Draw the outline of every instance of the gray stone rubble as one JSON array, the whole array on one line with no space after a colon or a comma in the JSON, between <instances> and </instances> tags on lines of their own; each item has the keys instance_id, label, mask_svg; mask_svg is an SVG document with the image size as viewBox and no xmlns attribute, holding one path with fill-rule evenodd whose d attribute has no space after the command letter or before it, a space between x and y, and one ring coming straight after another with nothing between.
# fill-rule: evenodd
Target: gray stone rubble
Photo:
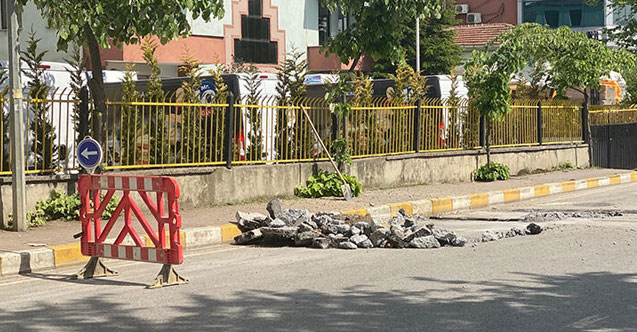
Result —
<instances>
[{"instance_id":1,"label":"gray stone rubble","mask_svg":"<svg viewBox=\"0 0 637 332\"><path fill-rule=\"evenodd\" d=\"M259 244L269 246L294 246L324 249L331 248L349 249L366 248L417 248L422 249L439 248L444 246L463 247L469 243L468 239L457 235L456 233L436 226L429 219L416 215L407 215L403 209L389 221L381 221L368 216L346 215L335 212L321 212L313 214L307 210L291 209L281 210L280 202L276 199L269 202L267 206L269 216L256 213L237 212L235 223L243 233L235 238L235 244ZM532 223L525 229L513 228L505 233L489 231L483 233L478 242L488 242L511 237L539 233L543 231L539 225Z\"/></svg>"}]
</instances>

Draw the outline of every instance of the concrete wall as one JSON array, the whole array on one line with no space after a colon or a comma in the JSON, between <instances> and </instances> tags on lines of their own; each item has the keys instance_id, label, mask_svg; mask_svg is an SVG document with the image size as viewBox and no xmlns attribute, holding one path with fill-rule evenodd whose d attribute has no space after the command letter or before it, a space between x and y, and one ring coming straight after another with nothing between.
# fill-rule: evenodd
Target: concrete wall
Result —
<instances>
[{"instance_id":1,"label":"concrete wall","mask_svg":"<svg viewBox=\"0 0 637 332\"><path fill-rule=\"evenodd\" d=\"M130 172L126 174L149 175L163 175L175 177L179 183L181 191L180 206L188 208L196 208L263 198L292 196L296 185L303 182L318 169L332 170L329 162L309 163L245 166L240 166L229 169L222 167L175 169ZM354 161L347 172L359 178L365 188L382 188L425 183L470 182L475 169L487 162L483 151L460 151L456 152L424 153L400 156L360 159ZM550 168L569 160L578 166L589 167L588 149L587 145L556 145L539 147L494 149L493 160L508 165L514 175L522 169ZM74 192L77 175L71 176L30 176L27 191L27 208L33 209L37 201L45 199L55 190L70 193ZM11 212L11 187L10 178L1 178L0 183L1 202L0 209L2 216L6 217Z\"/></svg>"}]
</instances>

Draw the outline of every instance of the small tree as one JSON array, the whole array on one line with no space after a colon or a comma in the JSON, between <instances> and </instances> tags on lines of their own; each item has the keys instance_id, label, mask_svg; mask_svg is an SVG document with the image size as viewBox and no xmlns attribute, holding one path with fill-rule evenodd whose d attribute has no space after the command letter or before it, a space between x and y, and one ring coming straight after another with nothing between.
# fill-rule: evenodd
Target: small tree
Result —
<instances>
[{"instance_id":1,"label":"small tree","mask_svg":"<svg viewBox=\"0 0 637 332\"><path fill-rule=\"evenodd\" d=\"M140 138L136 138L142 127L143 120L140 112L137 106L130 104L138 101L139 95L134 78L134 64L128 64L125 69L124 79L122 83L122 100L124 103L121 108L122 114L120 128L120 163L123 165L136 165L141 155L141 151L137 148ZM113 160L117 160L116 156L112 156Z\"/></svg>"},{"instance_id":2,"label":"small tree","mask_svg":"<svg viewBox=\"0 0 637 332\"><path fill-rule=\"evenodd\" d=\"M311 146L307 148L302 145L304 143L310 144L312 135L308 130L301 129L303 125L307 123L302 112L297 110L293 112L287 109L277 109L277 132L276 145L278 149L279 156L285 158L297 158L302 159L311 157ZM293 48L287 55L286 59L277 67L279 84L278 82L276 89L279 97L278 102L279 106L290 106L295 102L300 102L300 99L306 96L306 92L307 83L304 81L307 74L307 61L304 54Z\"/></svg>"},{"instance_id":3,"label":"small tree","mask_svg":"<svg viewBox=\"0 0 637 332\"><path fill-rule=\"evenodd\" d=\"M544 65L546 69L545 75L548 85L562 94L569 88L579 91L584 97L585 108L590 100L588 90L597 88L602 77L608 75L611 70L622 71L635 65L635 58L628 52L611 50L602 43L588 38L583 33L574 31L567 27L563 27L553 30L537 24L522 24L511 30L504 32L488 46L499 45L494 52L489 53L487 48L483 51L475 51L466 66L467 70L465 77L469 88L470 104L482 114L487 122L487 158L490 165L490 144L491 122L502 118L510 109L510 91L508 84L513 74L519 72L530 62ZM590 128L586 133L590 141Z\"/></svg>"},{"instance_id":4,"label":"small tree","mask_svg":"<svg viewBox=\"0 0 637 332\"><path fill-rule=\"evenodd\" d=\"M47 51L39 52L38 45L41 39L36 37L33 28L29 34L27 47L25 51L21 52L21 59L27 64L28 70L23 71L24 75L31 80L28 84L28 109L30 122L29 123L29 131L33 138L32 150L34 161L34 168L40 170L47 170L52 169L57 165L58 157L58 147L55 142L57 138L52 122L52 118L46 115L49 113L49 106L46 101L50 91L50 89L45 80L45 74L46 70L42 63L44 57Z\"/></svg>"},{"instance_id":5,"label":"small tree","mask_svg":"<svg viewBox=\"0 0 637 332\"><path fill-rule=\"evenodd\" d=\"M155 111L149 115L149 125L150 145L149 156L151 164L167 163L169 159L170 153L169 141L166 134L165 119L166 115L163 107L155 107ZM150 37L145 37L142 45L143 57L145 62L150 68L150 73L148 87L144 98L153 102L163 102L165 98L165 93L162 87L161 72L155 53L158 46Z\"/></svg>"},{"instance_id":6,"label":"small tree","mask_svg":"<svg viewBox=\"0 0 637 332\"><path fill-rule=\"evenodd\" d=\"M182 107L181 118L182 137L181 144L180 155L179 159L181 163L185 162L189 163L201 161L201 125L199 109L189 106L187 107ZM198 92L201 85L201 72L199 68L200 62L188 54L181 60L185 65L179 69L189 80L182 82L180 99L186 103L199 103L199 97Z\"/></svg>"},{"instance_id":7,"label":"small tree","mask_svg":"<svg viewBox=\"0 0 637 332\"><path fill-rule=\"evenodd\" d=\"M216 104L225 104L229 102L235 102L229 100L230 93L228 85L224 82L223 75L226 66L218 64L216 69L209 71L213 78L215 89L215 93L211 101ZM219 125L214 119L215 114L220 114L225 111L222 107L212 111L206 119L205 123L206 123L204 131L211 130L206 136L208 143L214 146L216 142L223 142L223 132L218 132L217 128L223 128L223 124ZM241 131L242 126L240 112L235 111L235 123L236 133L242 132ZM217 160L221 160L222 154L221 150L211 152L214 154L211 158L216 156ZM236 155L238 155L238 145L234 144L235 151L232 152Z\"/></svg>"},{"instance_id":8,"label":"small tree","mask_svg":"<svg viewBox=\"0 0 637 332\"><path fill-rule=\"evenodd\" d=\"M75 139L78 144L83 138L89 134L90 115L88 106L85 102L87 96L87 92L83 91L85 86L84 75L84 68L86 60L84 57L83 53L79 47L74 47L71 53L71 57L65 60L70 67L66 69L70 76L71 80L70 84L72 93L75 99L79 99L80 103L74 105L74 111L73 116L77 135Z\"/></svg>"},{"instance_id":9,"label":"small tree","mask_svg":"<svg viewBox=\"0 0 637 332\"><path fill-rule=\"evenodd\" d=\"M345 122L352 109L351 101L345 97L353 90L352 83L352 74L348 72L340 74L337 80L327 82L325 100L328 102L331 113L336 115L335 120ZM348 139L348 135L344 125L339 138L333 139L330 148L332 155L340 170L343 171L344 164L351 164L351 148Z\"/></svg>"},{"instance_id":10,"label":"small tree","mask_svg":"<svg viewBox=\"0 0 637 332\"><path fill-rule=\"evenodd\" d=\"M250 149L261 159L263 151L263 147L262 108L250 108L248 117L250 124ZM258 68L252 65L249 65L246 71L247 78L246 79L247 95L244 102L248 105L257 105L261 102L262 82L259 78Z\"/></svg>"}]
</instances>

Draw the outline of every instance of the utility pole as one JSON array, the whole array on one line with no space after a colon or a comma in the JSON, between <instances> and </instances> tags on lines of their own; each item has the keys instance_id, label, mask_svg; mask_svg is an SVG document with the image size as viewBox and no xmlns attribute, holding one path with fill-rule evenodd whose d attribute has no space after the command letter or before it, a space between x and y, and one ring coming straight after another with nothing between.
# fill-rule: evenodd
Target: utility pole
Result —
<instances>
[{"instance_id":1,"label":"utility pole","mask_svg":"<svg viewBox=\"0 0 637 332\"><path fill-rule=\"evenodd\" d=\"M421 67L420 60L420 18L417 18L416 21L416 72L420 72Z\"/></svg>"},{"instance_id":2,"label":"utility pole","mask_svg":"<svg viewBox=\"0 0 637 332\"><path fill-rule=\"evenodd\" d=\"M8 26L8 46L10 81L9 79L10 97L10 139L12 146L11 160L12 174L13 225L14 230L20 232L26 231L26 205L25 152L25 133L22 100L22 89L20 77L20 50L18 34L18 17L16 0L8 0L8 14L9 19Z\"/></svg>"}]
</instances>

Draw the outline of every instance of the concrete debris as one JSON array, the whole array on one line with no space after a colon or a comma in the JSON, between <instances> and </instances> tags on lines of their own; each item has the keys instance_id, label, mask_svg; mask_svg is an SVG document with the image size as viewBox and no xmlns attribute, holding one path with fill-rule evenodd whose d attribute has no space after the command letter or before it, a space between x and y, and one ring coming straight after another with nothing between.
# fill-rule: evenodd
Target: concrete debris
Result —
<instances>
[{"instance_id":1,"label":"concrete debris","mask_svg":"<svg viewBox=\"0 0 637 332\"><path fill-rule=\"evenodd\" d=\"M542 222L555 221L573 218L598 219L604 219L612 217L622 216L624 214L619 211L590 211L564 212L560 211L538 212L534 211L520 218L520 221L525 222L535 223Z\"/></svg>"},{"instance_id":2,"label":"concrete debris","mask_svg":"<svg viewBox=\"0 0 637 332\"><path fill-rule=\"evenodd\" d=\"M235 224L244 232L256 229L263 227L267 227L272 221L272 219L266 216L259 213L249 213L237 212L235 216L236 221L232 222Z\"/></svg>"},{"instance_id":3,"label":"concrete debris","mask_svg":"<svg viewBox=\"0 0 637 332\"><path fill-rule=\"evenodd\" d=\"M435 248L439 248L441 247L441 243L432 235L427 235L429 236L418 237L409 242L409 247L413 248L426 249Z\"/></svg>"},{"instance_id":4,"label":"concrete debris","mask_svg":"<svg viewBox=\"0 0 637 332\"><path fill-rule=\"evenodd\" d=\"M489 242L498 240L504 238L512 238L517 236L534 235L540 234L544 229L539 225L534 223L530 223L525 229L514 227L504 233L500 232L496 232L489 230L483 233L479 241L482 242Z\"/></svg>"},{"instance_id":5,"label":"concrete debris","mask_svg":"<svg viewBox=\"0 0 637 332\"><path fill-rule=\"evenodd\" d=\"M243 233L239 235L234 238L236 244L244 244L244 245L253 243L257 242L261 240L263 236L262 232L259 228L255 230L251 230Z\"/></svg>"},{"instance_id":6,"label":"concrete debris","mask_svg":"<svg viewBox=\"0 0 637 332\"><path fill-rule=\"evenodd\" d=\"M357 249L358 247L357 245L353 243L348 241L344 241L344 242L339 243L338 248L343 249Z\"/></svg>"},{"instance_id":7,"label":"concrete debris","mask_svg":"<svg viewBox=\"0 0 637 332\"><path fill-rule=\"evenodd\" d=\"M368 237L365 235L355 235L351 237L350 237L349 241L355 244L359 247L361 247L361 244L364 242L369 241Z\"/></svg>"},{"instance_id":8,"label":"concrete debris","mask_svg":"<svg viewBox=\"0 0 637 332\"><path fill-rule=\"evenodd\" d=\"M279 228L286 227L287 225L283 220L279 219L275 219L270 223L270 227L275 228Z\"/></svg>"},{"instance_id":9,"label":"concrete debris","mask_svg":"<svg viewBox=\"0 0 637 332\"><path fill-rule=\"evenodd\" d=\"M276 198L267 203L266 209L272 219L276 219L277 218L281 215L282 211L281 205L279 200L280 199Z\"/></svg>"},{"instance_id":10,"label":"concrete debris","mask_svg":"<svg viewBox=\"0 0 637 332\"><path fill-rule=\"evenodd\" d=\"M486 230L482 235L480 241L483 242L488 242L495 241L501 238L497 233L490 230Z\"/></svg>"},{"instance_id":11,"label":"concrete debris","mask_svg":"<svg viewBox=\"0 0 637 332\"><path fill-rule=\"evenodd\" d=\"M347 215L334 212L321 212L313 214L306 210L294 209L281 210L280 203L276 199L269 202L267 208L269 216L256 213L237 212L236 223L244 233L234 238L236 244L255 244L259 243L272 246L291 246L308 247L324 249L331 248L352 249L363 248L439 248L444 246L461 247L465 246L470 242L467 238L459 236L454 232L435 226L429 219L416 215L409 215L403 210L390 220L385 221L374 219L369 216ZM513 228L506 232L485 231L477 242L488 242L518 236L542 233L542 227L531 222L525 229Z\"/></svg>"},{"instance_id":12,"label":"concrete debris","mask_svg":"<svg viewBox=\"0 0 637 332\"><path fill-rule=\"evenodd\" d=\"M542 232L542 228L541 226L534 223L532 223L528 225L526 229L528 234L532 235L536 235L541 233Z\"/></svg>"}]
</instances>

